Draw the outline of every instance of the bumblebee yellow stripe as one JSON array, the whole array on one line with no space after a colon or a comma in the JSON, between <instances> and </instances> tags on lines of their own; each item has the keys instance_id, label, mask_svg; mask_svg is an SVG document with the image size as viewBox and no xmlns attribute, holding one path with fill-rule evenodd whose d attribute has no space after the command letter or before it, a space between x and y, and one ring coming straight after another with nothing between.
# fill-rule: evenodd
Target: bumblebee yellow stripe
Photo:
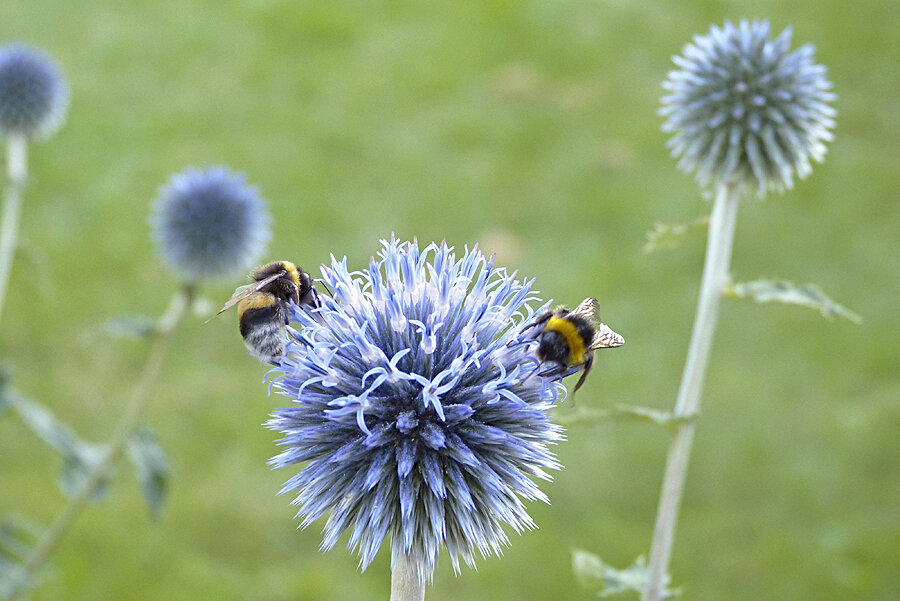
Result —
<instances>
[{"instance_id":1,"label":"bumblebee yellow stripe","mask_svg":"<svg viewBox=\"0 0 900 601\"><path fill-rule=\"evenodd\" d=\"M268 307L274 305L277 301L275 296L266 292L258 292L240 301L238 305L238 315L240 320L245 312L252 309L256 309Z\"/></svg>"},{"instance_id":2,"label":"bumblebee yellow stripe","mask_svg":"<svg viewBox=\"0 0 900 601\"><path fill-rule=\"evenodd\" d=\"M572 322L568 320L552 316L543 329L559 332L565 339L570 352L569 361L569 366L577 365L583 362L585 350L585 343Z\"/></svg>"}]
</instances>

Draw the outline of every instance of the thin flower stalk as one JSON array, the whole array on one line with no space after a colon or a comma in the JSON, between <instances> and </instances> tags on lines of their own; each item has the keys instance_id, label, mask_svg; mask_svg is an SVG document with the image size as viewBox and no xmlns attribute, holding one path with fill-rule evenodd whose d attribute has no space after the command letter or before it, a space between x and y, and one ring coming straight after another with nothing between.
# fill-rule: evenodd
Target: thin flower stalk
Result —
<instances>
[{"instance_id":1,"label":"thin flower stalk","mask_svg":"<svg viewBox=\"0 0 900 601\"><path fill-rule=\"evenodd\" d=\"M8 181L4 196L2 217L0 217L0 314L2 312L14 254L16 249L23 191L27 180L27 146L29 140L44 139L55 133L65 120L69 102L68 86L55 61L40 51L21 44L12 44L0 48L0 135L6 139Z\"/></svg>"},{"instance_id":2,"label":"thin flower stalk","mask_svg":"<svg viewBox=\"0 0 900 601\"><path fill-rule=\"evenodd\" d=\"M390 601L423 601L425 596L425 582L419 575L418 565L408 556L401 555L396 558L392 568L391 591Z\"/></svg>"},{"instance_id":3,"label":"thin flower stalk","mask_svg":"<svg viewBox=\"0 0 900 601\"><path fill-rule=\"evenodd\" d=\"M8 182L5 193L0 226L0 315L2 315L14 255L16 250L23 192L27 178L27 138L23 135L10 135L7 140L7 154L6 169Z\"/></svg>"},{"instance_id":4,"label":"thin flower stalk","mask_svg":"<svg viewBox=\"0 0 900 601\"><path fill-rule=\"evenodd\" d=\"M672 548L677 517L686 476L696 423L690 418L698 413L700 408L704 378L715 331L723 290L729 279L729 268L741 188L740 184L724 183L719 186L710 221L706 255L696 316L675 410L676 417L686 418L680 424L672 440L664 476L648 570L648 579L642 601L660 601L666 586L667 571Z\"/></svg>"},{"instance_id":5,"label":"thin flower stalk","mask_svg":"<svg viewBox=\"0 0 900 601\"><path fill-rule=\"evenodd\" d=\"M192 301L193 291L189 288L181 288L174 296L159 325L154 343L142 372L117 428L107 444L104 455L90 470L79 489L71 498L39 541L20 569L17 582L13 586L9 601L15 601L23 597L38 570L44 565L90 500L98 487L125 450L139 423L140 418L147 405L159 376L177 325L185 315Z\"/></svg>"}]
</instances>

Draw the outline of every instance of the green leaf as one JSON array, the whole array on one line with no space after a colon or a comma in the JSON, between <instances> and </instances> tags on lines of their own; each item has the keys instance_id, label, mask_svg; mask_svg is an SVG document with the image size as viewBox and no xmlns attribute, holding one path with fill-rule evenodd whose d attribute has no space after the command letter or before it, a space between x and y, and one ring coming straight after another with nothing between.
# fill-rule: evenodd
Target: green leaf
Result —
<instances>
[{"instance_id":1,"label":"green leaf","mask_svg":"<svg viewBox=\"0 0 900 601\"><path fill-rule=\"evenodd\" d=\"M28 399L7 389L3 392L6 399L16 410L27 426L40 438L64 456L74 455L78 453L79 440L70 427L60 422L49 409L38 403Z\"/></svg>"},{"instance_id":2,"label":"green leaf","mask_svg":"<svg viewBox=\"0 0 900 601\"><path fill-rule=\"evenodd\" d=\"M653 229L646 234L646 242L642 250L646 253L652 252L657 250L673 248L679 244L686 236L705 230L709 224L709 216L702 216L687 224L664 224L659 222L655 223Z\"/></svg>"},{"instance_id":3,"label":"green leaf","mask_svg":"<svg viewBox=\"0 0 900 601\"><path fill-rule=\"evenodd\" d=\"M40 530L38 525L19 517L5 519L0 525L0 559L16 563L26 558L40 535Z\"/></svg>"},{"instance_id":4,"label":"green leaf","mask_svg":"<svg viewBox=\"0 0 900 601\"><path fill-rule=\"evenodd\" d=\"M555 420L560 423L568 426L575 425L596 425L608 421L613 421L619 417L611 410L607 409L590 409L580 407L570 412L562 410L555 413Z\"/></svg>"},{"instance_id":5,"label":"green leaf","mask_svg":"<svg viewBox=\"0 0 900 601\"><path fill-rule=\"evenodd\" d=\"M692 421L696 418L696 414L686 415L679 415L673 412L663 411L644 407L634 406L618 406L615 411L623 419L627 419L633 421L654 423L671 430L682 424Z\"/></svg>"},{"instance_id":6,"label":"green leaf","mask_svg":"<svg viewBox=\"0 0 900 601\"><path fill-rule=\"evenodd\" d=\"M645 588L648 576L646 561L643 556L637 558L632 565L622 570L615 569L604 562L598 556L583 550L575 549L573 553L573 569L578 579L586 588L598 588L597 594L601 597L606 597L616 594L628 592L634 592L640 595ZM679 595L680 591L665 588L663 592L663 599L669 599Z\"/></svg>"},{"instance_id":7,"label":"green leaf","mask_svg":"<svg viewBox=\"0 0 900 601\"><path fill-rule=\"evenodd\" d=\"M651 423L659 425L671 430L684 423L694 420L696 415L676 415L675 413L644 407L620 405L613 409L597 409L579 408L570 413L561 412L557 414L557 421L566 425L594 425L608 421L625 421Z\"/></svg>"},{"instance_id":8,"label":"green leaf","mask_svg":"<svg viewBox=\"0 0 900 601\"><path fill-rule=\"evenodd\" d=\"M128 444L128 455L136 470L139 481L150 512L154 518L158 517L167 491L169 468L162 449L155 437L149 430L142 428L135 432Z\"/></svg>"},{"instance_id":9,"label":"green leaf","mask_svg":"<svg viewBox=\"0 0 900 601\"><path fill-rule=\"evenodd\" d=\"M23 574L20 564L11 562L7 560L0 555L0 599L7 599L12 598L14 591L30 588L31 583L27 581L23 583Z\"/></svg>"},{"instance_id":10,"label":"green leaf","mask_svg":"<svg viewBox=\"0 0 900 601\"><path fill-rule=\"evenodd\" d=\"M158 324L157 320L149 316L141 315L124 315L109 320L105 322L103 328L105 333L114 338L118 338L140 340L145 340L150 338L158 332Z\"/></svg>"},{"instance_id":11,"label":"green leaf","mask_svg":"<svg viewBox=\"0 0 900 601\"><path fill-rule=\"evenodd\" d=\"M14 392L9 388L10 373L5 365L0 365L0 411L2 411L13 406L13 400Z\"/></svg>"},{"instance_id":12,"label":"green leaf","mask_svg":"<svg viewBox=\"0 0 900 601\"><path fill-rule=\"evenodd\" d=\"M31 552L41 534L41 529L34 523L18 516L5 519L0 525L0 599L10 598L15 590L27 589L31 584L23 581L22 565Z\"/></svg>"},{"instance_id":13,"label":"green leaf","mask_svg":"<svg viewBox=\"0 0 900 601\"><path fill-rule=\"evenodd\" d=\"M91 471L103 457L106 450L106 446L89 443L80 439L69 426L59 421L49 409L6 388L2 393L19 414L27 426L42 440L63 456L63 462L58 480L59 487L66 496L71 496L80 491ZM97 486L90 497L92 501L101 500L106 494L110 477L108 474Z\"/></svg>"},{"instance_id":14,"label":"green leaf","mask_svg":"<svg viewBox=\"0 0 900 601\"><path fill-rule=\"evenodd\" d=\"M59 478L59 486L65 495L71 497L80 492L85 485L91 472L104 457L107 450L107 446L79 442L75 453L65 455ZM89 500L94 503L106 497L112 477L112 469L104 475L91 493Z\"/></svg>"},{"instance_id":15,"label":"green leaf","mask_svg":"<svg viewBox=\"0 0 900 601\"><path fill-rule=\"evenodd\" d=\"M758 280L750 282L734 283L725 287L724 295L739 298L750 298L758 302L777 302L800 305L818 310L825 317L829 319L836 315L847 319L858 324L862 322L862 317L831 299L819 288L813 284L796 285L790 282L782 280Z\"/></svg>"}]
</instances>

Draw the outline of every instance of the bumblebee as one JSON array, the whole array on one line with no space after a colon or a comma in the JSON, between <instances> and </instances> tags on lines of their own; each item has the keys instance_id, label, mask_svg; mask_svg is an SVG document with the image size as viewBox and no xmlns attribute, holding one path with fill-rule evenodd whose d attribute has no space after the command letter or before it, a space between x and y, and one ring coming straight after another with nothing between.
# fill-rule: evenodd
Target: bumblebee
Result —
<instances>
[{"instance_id":1,"label":"bumblebee","mask_svg":"<svg viewBox=\"0 0 900 601\"><path fill-rule=\"evenodd\" d=\"M624 338L599 320L599 304L595 298L586 298L574 310L561 306L552 311L543 311L525 329L537 328L530 338L539 342L535 353L542 363L551 363L555 365L537 374L542 377L567 376L581 369L583 373L573 389L573 396L582 385L591 369L594 358L594 350L621 347L624 343Z\"/></svg>"},{"instance_id":2,"label":"bumblebee","mask_svg":"<svg viewBox=\"0 0 900 601\"><path fill-rule=\"evenodd\" d=\"M321 307L317 292L310 276L298 266L288 261L278 261L255 268L249 275L255 282L237 288L232 296L216 315L237 304L240 332L250 355L275 365L284 353L288 336L286 327L289 321L291 303L312 308Z\"/></svg>"}]
</instances>

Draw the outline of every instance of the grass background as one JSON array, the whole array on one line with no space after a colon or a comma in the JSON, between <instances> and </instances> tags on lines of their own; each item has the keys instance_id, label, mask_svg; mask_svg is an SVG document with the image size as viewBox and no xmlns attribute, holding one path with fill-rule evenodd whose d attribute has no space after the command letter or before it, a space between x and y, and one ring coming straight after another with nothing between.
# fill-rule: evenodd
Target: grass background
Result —
<instances>
[{"instance_id":1,"label":"grass background","mask_svg":"<svg viewBox=\"0 0 900 601\"><path fill-rule=\"evenodd\" d=\"M795 45L812 42L836 87L839 124L826 161L792 192L742 206L732 267L736 278L778 277L815 283L865 317L863 325L826 321L810 310L730 301L723 306L673 559L674 580L691 600L894 599L900 590L900 404L898 286L900 83L897 10L892 2L617 2L299 2L260 0L244 2L1 0L0 42L23 41L52 53L67 75L73 96L68 122L52 140L32 147L21 238L0 330L0 354L19 390L45 403L87 439L102 440L112 431L148 351L142 343L106 339L97 325L122 313L160 314L175 288L148 239L149 204L167 177L189 165L227 164L260 187L276 220L268 259L290 258L312 271L333 253L361 267L386 235L482 246L560 302L574 303L589 294L601 299L605 318L629 340L626 348L605 354L578 398L585 408L624 404L672 407L692 321L705 243L699 235L672 251L642 254L643 235L655 221L687 222L709 210L690 177L675 170L655 113L670 60L692 37L727 19L769 18L776 33L793 24ZM321 555L317 526L298 533L287 498L274 495L290 474L267 469L276 436L259 426L283 399L266 396L262 366L246 356L233 323L195 318L180 331L144 422L159 436L172 466L171 491L160 520L152 522L127 468L105 501L87 509L56 553L33 599L192 599L288 600L388 598L388 553L361 575L343 547ZM444 556L427 599L592 599L570 573L571 548L585 548L622 567L648 551L668 438L663 430L642 425L573 426L558 451L565 468L544 488L554 504L529 506L541 529L513 539L508 551L456 577ZM55 483L60 460L8 412L0 416L0 516L18 515L47 525L65 503ZM223 280L204 290L215 304L228 297L237 282Z\"/></svg>"}]
</instances>

